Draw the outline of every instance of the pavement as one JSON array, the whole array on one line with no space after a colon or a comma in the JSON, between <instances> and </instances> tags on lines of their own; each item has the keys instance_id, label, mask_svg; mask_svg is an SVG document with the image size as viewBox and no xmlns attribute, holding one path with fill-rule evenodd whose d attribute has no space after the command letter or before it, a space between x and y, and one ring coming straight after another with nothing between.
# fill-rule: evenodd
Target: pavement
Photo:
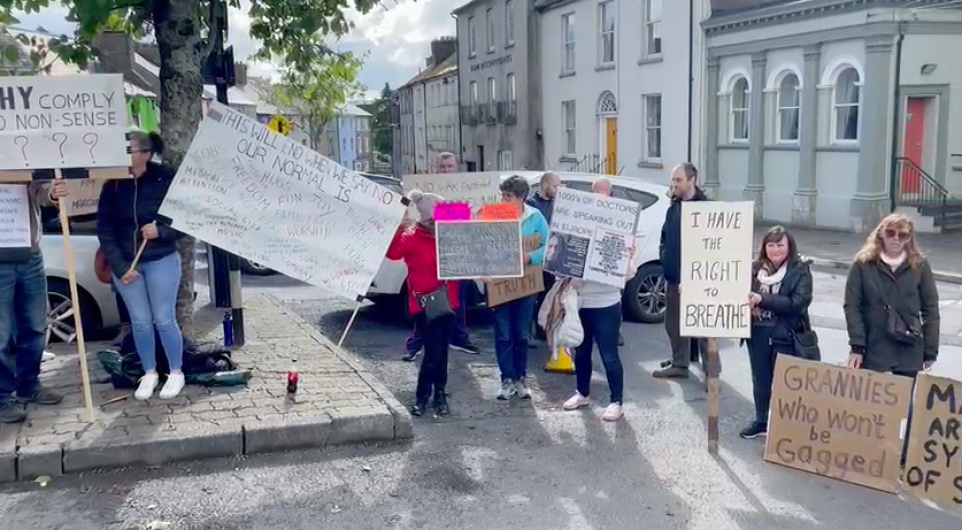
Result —
<instances>
[{"instance_id":1,"label":"pavement","mask_svg":"<svg viewBox=\"0 0 962 530\"><path fill-rule=\"evenodd\" d=\"M0 481L29 480L41 475L55 476L95 469L143 464L158 465L178 460L244 455L290 449L372 441L394 441L412 438L411 418L393 396L367 370L268 294L246 300L247 344L232 353L239 366L254 372L248 386L215 388L188 386L176 400L134 401L130 391L114 389L96 357L98 343L87 345L96 420L88 424L82 399L78 358L74 347L51 348L59 357L43 365L41 383L66 394L62 404L52 407L29 406L27 423L20 425L0 425ZM212 309L204 309L195 317L202 342L224 343L218 313ZM285 373L292 367L295 359L301 382L294 400L287 398Z\"/></svg>"},{"instance_id":2,"label":"pavement","mask_svg":"<svg viewBox=\"0 0 962 530\"><path fill-rule=\"evenodd\" d=\"M788 226L798 245L800 253L812 259L816 267L825 270L840 269L847 270L851 266L854 256L866 241L866 235L853 233L820 229L812 229ZM923 252L933 269L937 281L958 284L962 284L962 233L917 233L916 238ZM755 242L759 243L765 232L774 224L756 222L755 231Z\"/></svg>"}]
</instances>

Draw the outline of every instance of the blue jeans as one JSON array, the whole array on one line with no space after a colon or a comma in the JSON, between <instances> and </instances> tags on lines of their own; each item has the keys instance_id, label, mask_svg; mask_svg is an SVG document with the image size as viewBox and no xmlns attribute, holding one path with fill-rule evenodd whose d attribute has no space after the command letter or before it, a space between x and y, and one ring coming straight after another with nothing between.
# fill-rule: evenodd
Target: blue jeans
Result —
<instances>
[{"instance_id":1,"label":"blue jeans","mask_svg":"<svg viewBox=\"0 0 962 530\"><path fill-rule=\"evenodd\" d=\"M465 345L469 343L469 337L466 328L466 321L467 307L469 303L469 289L474 289L475 287L473 280L462 280L459 285L459 306L456 310L451 335L451 344L460 345ZM421 335L421 330L416 319L411 333L405 342L406 350L411 353L416 353L422 349L423 345L423 339Z\"/></svg>"},{"instance_id":2,"label":"blue jeans","mask_svg":"<svg viewBox=\"0 0 962 530\"><path fill-rule=\"evenodd\" d=\"M114 284L124 301L130 316L131 329L140 360L145 371L156 371L155 342L154 329L155 325L167 357L170 371L181 370L184 344L182 334L176 319L176 301L181 275L181 261L178 253L174 253L155 261L139 263L136 268L141 276L129 285L123 285L115 275L113 279Z\"/></svg>"},{"instance_id":3,"label":"blue jeans","mask_svg":"<svg viewBox=\"0 0 962 530\"><path fill-rule=\"evenodd\" d=\"M578 311L584 330L584 341L575 350L575 367L578 393L586 397L590 395L590 385L592 373L592 353L595 342L596 343L604 365L609 386L611 403L621 403L623 399L624 373L618 350L618 340L622 318L621 302L605 308L583 308Z\"/></svg>"},{"instance_id":4,"label":"blue jeans","mask_svg":"<svg viewBox=\"0 0 962 530\"><path fill-rule=\"evenodd\" d=\"M528 346L536 296L532 295L527 297L506 303L493 308L494 318L495 342L496 353L502 381L517 380L526 376Z\"/></svg>"},{"instance_id":5,"label":"blue jeans","mask_svg":"<svg viewBox=\"0 0 962 530\"><path fill-rule=\"evenodd\" d=\"M0 404L9 400L14 392L22 396L27 396L38 390L40 366L46 340L47 285L42 254L38 252L31 255L28 261L21 263L0 263Z\"/></svg>"}]
</instances>

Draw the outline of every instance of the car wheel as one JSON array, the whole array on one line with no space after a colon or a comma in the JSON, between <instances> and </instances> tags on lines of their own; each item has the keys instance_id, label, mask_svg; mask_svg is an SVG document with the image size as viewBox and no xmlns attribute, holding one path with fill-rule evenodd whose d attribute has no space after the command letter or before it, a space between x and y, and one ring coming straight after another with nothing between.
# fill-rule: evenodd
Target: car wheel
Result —
<instances>
[{"instance_id":1,"label":"car wheel","mask_svg":"<svg viewBox=\"0 0 962 530\"><path fill-rule=\"evenodd\" d=\"M47 343L56 341L70 343L76 339L76 331L73 306L68 282L60 279L48 279L48 289L47 332ZM85 337L92 338L102 327L101 312L93 298L85 291L78 287L82 325Z\"/></svg>"},{"instance_id":2,"label":"car wheel","mask_svg":"<svg viewBox=\"0 0 962 530\"><path fill-rule=\"evenodd\" d=\"M240 258L241 269L243 273L256 276L268 276L276 274L274 270L243 258Z\"/></svg>"},{"instance_id":3,"label":"car wheel","mask_svg":"<svg viewBox=\"0 0 962 530\"><path fill-rule=\"evenodd\" d=\"M664 278L661 265L652 263L642 266L635 277L626 285L624 296L625 317L629 320L644 323L663 323L667 309L667 284Z\"/></svg>"}]
</instances>

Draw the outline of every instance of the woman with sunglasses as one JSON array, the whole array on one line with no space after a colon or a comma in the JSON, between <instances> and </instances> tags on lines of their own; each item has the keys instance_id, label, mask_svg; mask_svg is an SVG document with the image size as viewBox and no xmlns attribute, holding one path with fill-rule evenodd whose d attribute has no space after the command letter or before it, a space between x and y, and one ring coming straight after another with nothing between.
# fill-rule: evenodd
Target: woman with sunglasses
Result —
<instances>
[{"instance_id":1,"label":"woman with sunglasses","mask_svg":"<svg viewBox=\"0 0 962 530\"><path fill-rule=\"evenodd\" d=\"M868 238L865 244L856 256L846 284L844 308L851 350L847 365L851 368L861 368L911 377L915 377L920 370L929 370L938 356L940 318L937 288L930 265L924 258L914 236L914 225L910 218L901 214L891 214L882 220Z\"/></svg>"}]
</instances>

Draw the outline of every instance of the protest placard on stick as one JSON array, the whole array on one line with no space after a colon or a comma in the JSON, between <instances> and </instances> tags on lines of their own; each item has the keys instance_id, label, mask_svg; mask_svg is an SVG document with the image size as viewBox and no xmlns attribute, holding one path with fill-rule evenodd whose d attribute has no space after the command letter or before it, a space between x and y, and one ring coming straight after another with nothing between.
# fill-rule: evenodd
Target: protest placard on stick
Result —
<instances>
[{"instance_id":1,"label":"protest placard on stick","mask_svg":"<svg viewBox=\"0 0 962 530\"><path fill-rule=\"evenodd\" d=\"M900 435L902 421L907 417L912 385L910 378L862 370L856 370L805 360L782 354L777 357L765 455L766 461L887 492L895 492L899 478L902 443Z\"/></svg>"},{"instance_id":2,"label":"protest placard on stick","mask_svg":"<svg viewBox=\"0 0 962 530\"><path fill-rule=\"evenodd\" d=\"M931 501L939 505L962 512L962 382L923 373L917 377L903 482L903 488L918 498Z\"/></svg>"},{"instance_id":3,"label":"protest placard on stick","mask_svg":"<svg viewBox=\"0 0 962 530\"><path fill-rule=\"evenodd\" d=\"M443 280L493 278L519 277L523 276L523 259L520 221L475 221L448 221L435 223L438 267L438 277Z\"/></svg>"}]
</instances>

